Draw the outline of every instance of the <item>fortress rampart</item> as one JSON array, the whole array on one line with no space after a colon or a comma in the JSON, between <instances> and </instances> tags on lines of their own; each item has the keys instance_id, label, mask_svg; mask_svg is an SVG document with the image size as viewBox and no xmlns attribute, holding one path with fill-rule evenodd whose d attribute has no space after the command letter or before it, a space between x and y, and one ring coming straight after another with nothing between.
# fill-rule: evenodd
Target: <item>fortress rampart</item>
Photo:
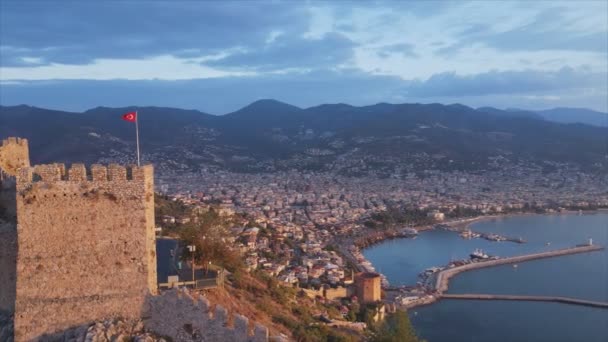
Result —
<instances>
[{"instance_id":1,"label":"fortress rampart","mask_svg":"<svg viewBox=\"0 0 608 342\"><path fill-rule=\"evenodd\" d=\"M229 324L230 318L226 309L218 305L212 310L209 302L205 297L201 296L194 298L186 291L170 290L162 295L151 298L145 314L145 325L146 329L162 336L170 337L175 341L191 340L198 341L264 342L268 341L268 329L258 324L254 325L253 332L249 327L249 320L245 317L237 314L232 317L232 328Z\"/></svg>"},{"instance_id":2,"label":"fortress rampart","mask_svg":"<svg viewBox=\"0 0 608 342\"><path fill-rule=\"evenodd\" d=\"M17 138L11 137L3 140L0 146L0 171L10 175L15 176L19 168L24 167L29 167L30 165L28 142L27 139Z\"/></svg>"},{"instance_id":3,"label":"fortress rampart","mask_svg":"<svg viewBox=\"0 0 608 342\"><path fill-rule=\"evenodd\" d=\"M89 172L82 164L76 164L67 170L61 163L20 168L16 184L18 250L15 310L15 340L28 340L42 333L57 331L104 317L115 317L140 318L146 295L156 293L156 260L154 228L153 166L132 167L92 165Z\"/></svg>"},{"instance_id":4,"label":"fortress rampart","mask_svg":"<svg viewBox=\"0 0 608 342\"><path fill-rule=\"evenodd\" d=\"M0 146L0 322L13 315L15 341L57 340L53 336L71 336L60 340L85 341L73 338L74 329L82 333L83 326L108 318L143 319L147 329L178 341L184 339L202 341L268 341L268 329L258 325L251 331L248 320L237 314L230 320L225 309L218 306L212 311L207 300L202 297L195 300L186 293L171 292L157 296L156 254L154 212L154 178L152 166L93 165L88 169L82 164L74 164L67 168L62 164L53 164L30 166L27 139L8 138ZM7 330L0 327L0 339Z\"/></svg>"},{"instance_id":5,"label":"fortress rampart","mask_svg":"<svg viewBox=\"0 0 608 342\"><path fill-rule=\"evenodd\" d=\"M26 139L13 138L9 138L2 141L0 145L0 314L5 314L14 312L16 281L17 234L16 229L16 195L15 191L16 187L15 176L19 167L29 167L29 156L28 143Z\"/></svg>"}]
</instances>

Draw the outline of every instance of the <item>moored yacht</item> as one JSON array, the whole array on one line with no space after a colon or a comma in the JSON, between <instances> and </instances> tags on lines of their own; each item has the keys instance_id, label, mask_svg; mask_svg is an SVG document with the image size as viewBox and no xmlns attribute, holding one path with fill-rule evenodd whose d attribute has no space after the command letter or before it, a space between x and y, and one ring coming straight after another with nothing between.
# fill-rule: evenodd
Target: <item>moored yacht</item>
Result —
<instances>
[{"instance_id":1,"label":"moored yacht","mask_svg":"<svg viewBox=\"0 0 608 342\"><path fill-rule=\"evenodd\" d=\"M490 257L480 249L476 249L473 253L470 254L470 258L473 259L487 259Z\"/></svg>"}]
</instances>

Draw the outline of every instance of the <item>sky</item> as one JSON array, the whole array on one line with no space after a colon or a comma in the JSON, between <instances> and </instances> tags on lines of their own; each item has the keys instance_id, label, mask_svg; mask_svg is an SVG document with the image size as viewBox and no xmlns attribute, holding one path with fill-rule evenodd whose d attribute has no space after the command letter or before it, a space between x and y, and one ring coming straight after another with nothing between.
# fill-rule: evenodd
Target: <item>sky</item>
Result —
<instances>
[{"instance_id":1,"label":"sky","mask_svg":"<svg viewBox=\"0 0 608 342\"><path fill-rule=\"evenodd\" d=\"M608 1L436 1L327 1L159 1L77 0L65 1L0 0L0 105L24 104L71 111L80 111L99 106L150 105L196 109L213 114L224 114L238 109L256 100L271 98L304 108L328 102L367 105L383 102L396 103L460 103L474 107L541 109L557 107L582 107L608 112Z\"/></svg>"}]
</instances>

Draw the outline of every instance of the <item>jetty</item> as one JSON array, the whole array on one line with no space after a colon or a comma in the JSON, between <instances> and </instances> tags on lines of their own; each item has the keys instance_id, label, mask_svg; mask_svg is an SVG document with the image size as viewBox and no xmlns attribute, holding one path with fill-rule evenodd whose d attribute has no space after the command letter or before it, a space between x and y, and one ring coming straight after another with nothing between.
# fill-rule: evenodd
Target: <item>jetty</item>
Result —
<instances>
[{"instance_id":1,"label":"jetty","mask_svg":"<svg viewBox=\"0 0 608 342\"><path fill-rule=\"evenodd\" d=\"M440 298L447 299L483 300L499 300L522 301L554 302L602 308L608 308L608 302L604 302L578 299L569 297L549 296L537 296L515 295L480 294L443 294Z\"/></svg>"},{"instance_id":2,"label":"jetty","mask_svg":"<svg viewBox=\"0 0 608 342\"><path fill-rule=\"evenodd\" d=\"M597 245L585 245L569 248L525 255L504 258L472 263L461 266L446 269L438 272L435 283L435 291L440 295L447 291L450 278L460 273L481 268L492 267L507 264L519 263L532 260L574 254L591 252L603 250L604 247Z\"/></svg>"},{"instance_id":3,"label":"jetty","mask_svg":"<svg viewBox=\"0 0 608 342\"><path fill-rule=\"evenodd\" d=\"M432 300L427 299L414 305L428 304L439 299L465 299L488 300L505 300L532 301L553 302L604 308L608 308L608 302L592 301L565 297L553 296L536 296L514 295L478 294L444 294L448 289L449 279L460 273L476 269L523 262L538 259L598 251L603 250L603 246L588 244L590 245L580 245L575 247L512 257L504 258L473 263L446 269L438 272L435 283L435 293Z\"/></svg>"}]
</instances>

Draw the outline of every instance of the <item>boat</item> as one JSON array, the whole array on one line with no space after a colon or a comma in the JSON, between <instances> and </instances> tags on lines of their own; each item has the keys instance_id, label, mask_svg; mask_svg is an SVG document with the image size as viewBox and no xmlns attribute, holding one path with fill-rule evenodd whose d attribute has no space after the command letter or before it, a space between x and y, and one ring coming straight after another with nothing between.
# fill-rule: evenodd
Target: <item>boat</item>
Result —
<instances>
[{"instance_id":1,"label":"boat","mask_svg":"<svg viewBox=\"0 0 608 342\"><path fill-rule=\"evenodd\" d=\"M472 253L470 254L470 258L473 259L488 259L489 257L489 255L485 254L481 249L477 249Z\"/></svg>"},{"instance_id":2,"label":"boat","mask_svg":"<svg viewBox=\"0 0 608 342\"><path fill-rule=\"evenodd\" d=\"M473 236L473 234L471 230L467 229L463 231L460 234L461 237L467 239L471 239Z\"/></svg>"},{"instance_id":3,"label":"boat","mask_svg":"<svg viewBox=\"0 0 608 342\"><path fill-rule=\"evenodd\" d=\"M518 264L513 264L513 268L517 268L518 266Z\"/></svg>"},{"instance_id":4,"label":"boat","mask_svg":"<svg viewBox=\"0 0 608 342\"><path fill-rule=\"evenodd\" d=\"M402 236L412 238L417 236L418 235L418 231L416 229L412 228L404 228L401 233Z\"/></svg>"}]
</instances>

